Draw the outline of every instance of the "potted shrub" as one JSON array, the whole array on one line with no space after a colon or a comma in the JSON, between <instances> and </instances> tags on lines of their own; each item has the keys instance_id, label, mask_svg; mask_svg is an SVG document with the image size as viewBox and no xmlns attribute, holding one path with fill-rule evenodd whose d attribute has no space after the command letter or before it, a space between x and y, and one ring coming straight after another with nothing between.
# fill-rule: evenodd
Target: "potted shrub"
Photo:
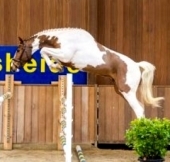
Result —
<instances>
[{"instance_id":1,"label":"potted shrub","mask_svg":"<svg viewBox=\"0 0 170 162\"><path fill-rule=\"evenodd\" d=\"M170 143L170 120L163 118L165 119L161 119L155 118L156 119L139 118L141 119L136 119L132 121L131 120L130 127L126 132L125 137L126 141L126 145L130 147L134 150L136 151L139 156L138 160L141 162L163 162L167 151L167 148Z\"/></svg>"}]
</instances>

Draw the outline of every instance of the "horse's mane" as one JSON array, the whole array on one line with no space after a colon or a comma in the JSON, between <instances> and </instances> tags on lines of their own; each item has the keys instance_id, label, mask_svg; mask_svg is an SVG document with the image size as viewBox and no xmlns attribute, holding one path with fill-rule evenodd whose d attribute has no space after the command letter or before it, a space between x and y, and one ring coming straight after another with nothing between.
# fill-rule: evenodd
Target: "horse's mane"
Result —
<instances>
[{"instance_id":1,"label":"horse's mane","mask_svg":"<svg viewBox=\"0 0 170 162\"><path fill-rule=\"evenodd\" d=\"M60 31L58 32L63 31L70 31L68 30L76 31L80 31L87 32L89 34L87 31L81 28L67 27L63 28L55 28L43 30L33 35L27 39L24 40L27 41L28 41L37 37L44 34L48 34L50 32L54 32L57 31L55 32Z\"/></svg>"},{"instance_id":2,"label":"horse's mane","mask_svg":"<svg viewBox=\"0 0 170 162\"><path fill-rule=\"evenodd\" d=\"M41 31L37 33L30 37L32 37L37 36L48 32L59 31L72 30L77 30L81 31L79 30L84 31L84 29L80 28L74 28L68 27L66 28L56 28L48 29Z\"/></svg>"}]
</instances>

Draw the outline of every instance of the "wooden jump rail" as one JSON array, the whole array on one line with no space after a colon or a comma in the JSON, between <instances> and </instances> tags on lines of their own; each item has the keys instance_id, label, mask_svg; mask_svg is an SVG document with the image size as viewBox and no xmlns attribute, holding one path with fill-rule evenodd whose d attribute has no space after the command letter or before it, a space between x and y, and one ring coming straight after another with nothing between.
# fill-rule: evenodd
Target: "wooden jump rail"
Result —
<instances>
[{"instance_id":1,"label":"wooden jump rail","mask_svg":"<svg viewBox=\"0 0 170 162\"><path fill-rule=\"evenodd\" d=\"M58 82L53 82L50 84L54 85L58 85L59 94L60 98L59 97L58 102L60 102L60 108L58 108L58 115L59 123L57 127L58 127L58 135L57 146L58 150L64 150L66 162L71 162L72 156L72 108L73 110L72 103L72 74L67 74L67 78L66 76L59 76L59 78ZM14 81L14 76L12 75L6 75L5 77L5 81L0 81L0 85L4 85L4 95L0 96L0 100L1 102L1 98L3 102L3 131L3 145L4 150L12 150L13 146L13 131L14 111L13 113L14 102L15 96L13 96L14 92L14 86L19 85L22 83L18 81ZM80 162L85 162L85 160L82 151L80 147L78 147L77 151ZM13 95L10 99L9 94ZM4 98L3 100L2 98L3 96Z\"/></svg>"},{"instance_id":2,"label":"wooden jump rail","mask_svg":"<svg viewBox=\"0 0 170 162\"><path fill-rule=\"evenodd\" d=\"M13 115L14 97L11 98L7 100L4 100L3 105L4 110L3 113L3 145L4 150L12 150L13 146L13 140L12 142L13 136L13 120L14 116ZM14 81L14 76L12 75L6 75L5 77L5 81L0 81L0 85L4 85L4 93L10 92L13 96L14 90L14 86L17 85L21 85L21 82L19 81ZM66 88L68 85L66 86L66 76L59 76L59 81L57 82L51 82L51 85L58 85L59 89L59 92L60 96L66 96ZM61 137L59 134L57 144L58 150L62 150L63 148L63 143L61 139ZM61 121L61 124L58 125L58 131L59 133L62 132L62 127L64 127L64 121ZM58 112L59 116L58 120L59 119L61 118L61 112ZM62 104L62 101L58 100L61 104ZM62 112L64 110L63 108ZM72 85L71 87L72 90ZM72 129L71 132L72 134ZM70 83L72 84L72 82ZM71 92L72 94L72 91ZM71 110L72 112L72 109Z\"/></svg>"},{"instance_id":3,"label":"wooden jump rail","mask_svg":"<svg viewBox=\"0 0 170 162\"><path fill-rule=\"evenodd\" d=\"M4 138L3 137L4 145L4 150L12 150L12 148L13 126L13 97L12 98L4 101L4 105L3 118L3 136ZM1 84L5 85L4 90L5 93L10 92L13 96L14 85L22 84L20 83L22 82L14 81L14 76L12 75L6 75L5 77L5 81L1 81L0 84Z\"/></svg>"}]
</instances>

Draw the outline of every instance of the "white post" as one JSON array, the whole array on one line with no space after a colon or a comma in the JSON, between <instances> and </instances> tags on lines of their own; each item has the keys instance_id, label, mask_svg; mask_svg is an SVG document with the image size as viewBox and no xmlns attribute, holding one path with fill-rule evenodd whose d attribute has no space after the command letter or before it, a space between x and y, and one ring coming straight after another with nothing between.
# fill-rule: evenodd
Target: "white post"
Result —
<instances>
[{"instance_id":1,"label":"white post","mask_svg":"<svg viewBox=\"0 0 170 162\"><path fill-rule=\"evenodd\" d=\"M71 162L72 156L72 108L73 110L72 101L72 74L67 74L67 80L66 95L66 115L65 113L66 117L66 129L65 127L66 131L66 155L65 153L66 162Z\"/></svg>"}]
</instances>

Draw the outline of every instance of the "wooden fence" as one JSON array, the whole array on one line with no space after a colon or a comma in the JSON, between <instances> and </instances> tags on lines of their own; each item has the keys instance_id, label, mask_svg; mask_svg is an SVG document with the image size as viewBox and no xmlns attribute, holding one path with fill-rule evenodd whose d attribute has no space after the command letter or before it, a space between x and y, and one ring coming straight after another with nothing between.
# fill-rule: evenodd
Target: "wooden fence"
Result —
<instances>
[{"instance_id":1,"label":"wooden fence","mask_svg":"<svg viewBox=\"0 0 170 162\"><path fill-rule=\"evenodd\" d=\"M12 147L20 147L28 145L31 147L38 147L38 145L49 145L49 147L57 148L58 138L59 132L58 131L59 123L60 103L60 99L59 90L57 82L50 85L22 85L17 82L17 84L13 81L13 76L9 75L6 76L6 81L1 84L5 84L5 86L1 85L0 88L0 93L2 94L8 91L7 84L9 87L9 77L12 78L10 84L11 90L13 90L13 96L11 100L6 100L1 109L0 110L0 143L4 144L4 149L12 149ZM74 95L73 104L74 107L73 112L73 143L90 144L95 142L96 138L96 132L95 126L96 122L95 105L95 91L94 87L86 86L83 87L79 86L74 86L73 89L73 97ZM12 103L9 106L8 102Z\"/></svg>"},{"instance_id":2,"label":"wooden fence","mask_svg":"<svg viewBox=\"0 0 170 162\"><path fill-rule=\"evenodd\" d=\"M128 129L130 121L131 121L137 117L135 115L128 103L124 100L122 96L118 95L115 91L113 86L99 86L98 88L99 100L99 104L98 109L99 113L98 118L98 143L125 143L124 137L126 129ZM154 97L155 96L161 96L165 97L165 101L162 102L162 108L153 108L149 106L145 106L145 113L147 118L153 118L157 117L161 118L165 117L169 119L170 119L169 103L170 103L169 99L170 91L170 87L160 86L153 86ZM138 93L138 97L140 98L140 96Z\"/></svg>"},{"instance_id":3,"label":"wooden fence","mask_svg":"<svg viewBox=\"0 0 170 162\"><path fill-rule=\"evenodd\" d=\"M59 121L60 97L58 84L56 81L50 85L22 85L18 82L14 82L13 76L7 74L6 79L0 87L0 95L8 91L13 91L13 98L5 101L0 111L0 142L4 149L10 149L18 147L44 148L46 146L55 149L57 148L59 131L58 133ZM124 143L124 135L126 130L129 126L130 121L134 119L135 117L134 113L126 101L120 95L116 93L113 86L73 86L73 143L85 144L89 145L99 143ZM169 103L170 87L160 86L153 86L154 96L164 96L166 100L162 103L163 108L152 108L147 105L145 111L146 113L146 117L151 118L157 117L164 118L162 117L170 118Z\"/></svg>"}]
</instances>

